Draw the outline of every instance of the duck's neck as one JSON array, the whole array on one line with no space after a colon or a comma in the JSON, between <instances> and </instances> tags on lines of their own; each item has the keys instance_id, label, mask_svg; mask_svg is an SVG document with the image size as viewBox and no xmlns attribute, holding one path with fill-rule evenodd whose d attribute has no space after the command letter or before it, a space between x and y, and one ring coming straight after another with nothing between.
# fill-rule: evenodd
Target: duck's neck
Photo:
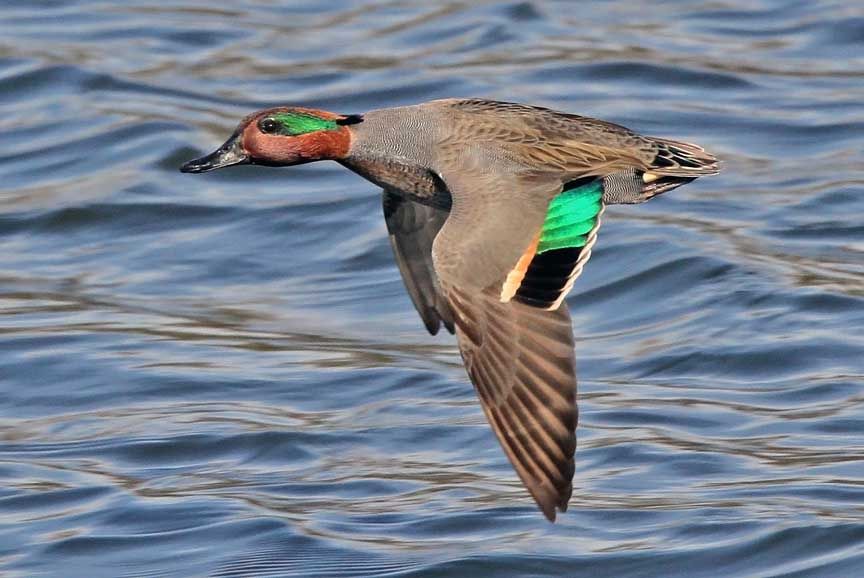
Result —
<instances>
[{"instance_id":1,"label":"duck's neck","mask_svg":"<svg viewBox=\"0 0 864 578\"><path fill-rule=\"evenodd\" d=\"M415 106L372 111L363 115L363 122L351 126L352 136L351 147L346 157L339 160L343 165L377 185L422 203L449 208L450 198L445 186L434 170L434 124L428 113Z\"/></svg>"},{"instance_id":2,"label":"duck's neck","mask_svg":"<svg viewBox=\"0 0 864 578\"><path fill-rule=\"evenodd\" d=\"M435 137L435 123L429 111L419 106L408 106L371 111L363 115L363 122L351 126L352 134L352 143L348 159L355 158L365 160L395 160L403 164L417 165L433 169L433 148Z\"/></svg>"}]
</instances>

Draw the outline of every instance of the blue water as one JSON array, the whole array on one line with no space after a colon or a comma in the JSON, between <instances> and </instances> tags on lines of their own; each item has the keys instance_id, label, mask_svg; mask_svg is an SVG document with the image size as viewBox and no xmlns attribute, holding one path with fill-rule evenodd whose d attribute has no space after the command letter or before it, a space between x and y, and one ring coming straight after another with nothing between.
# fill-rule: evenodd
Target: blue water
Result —
<instances>
[{"instance_id":1,"label":"blue water","mask_svg":"<svg viewBox=\"0 0 864 578\"><path fill-rule=\"evenodd\" d=\"M0 575L14 577L299 576L856 577L864 570L864 4L844 1L724 0L709 2L311 2L135 0L124 2L7 0L0 5ZM464 373L453 337L426 335L392 260L375 187L330 162L289 169L244 167L196 176L177 173L178 164L220 145L242 115L260 107L291 103L350 113L444 97L471 95L540 104L625 124L641 132L698 142L724 159L723 171L639 206L610 207L594 255L571 295L580 379L577 465L571 509L552 526L538 512L494 440Z\"/></svg>"}]
</instances>

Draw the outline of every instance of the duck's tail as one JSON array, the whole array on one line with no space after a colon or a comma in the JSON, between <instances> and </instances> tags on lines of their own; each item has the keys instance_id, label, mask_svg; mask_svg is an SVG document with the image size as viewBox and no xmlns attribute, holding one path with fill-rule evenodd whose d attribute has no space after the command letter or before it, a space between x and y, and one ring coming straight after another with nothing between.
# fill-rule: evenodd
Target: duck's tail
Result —
<instances>
[{"instance_id":1,"label":"duck's tail","mask_svg":"<svg viewBox=\"0 0 864 578\"><path fill-rule=\"evenodd\" d=\"M658 147L657 155L647 170L632 169L615 173L604 178L604 193L603 200L605 204L640 203L692 181L699 177L717 174L719 170L718 159L699 146L694 144L658 138L653 138Z\"/></svg>"},{"instance_id":2,"label":"duck's tail","mask_svg":"<svg viewBox=\"0 0 864 578\"><path fill-rule=\"evenodd\" d=\"M657 154L647 174L651 173L660 176L696 177L716 174L720 171L717 158L698 145L684 142L651 137L658 147Z\"/></svg>"}]
</instances>

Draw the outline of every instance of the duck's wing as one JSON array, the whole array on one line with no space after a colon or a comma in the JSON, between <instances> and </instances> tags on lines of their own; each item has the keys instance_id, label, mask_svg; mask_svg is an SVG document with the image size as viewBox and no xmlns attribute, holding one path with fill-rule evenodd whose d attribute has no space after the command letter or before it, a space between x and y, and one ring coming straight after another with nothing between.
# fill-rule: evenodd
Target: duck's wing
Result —
<instances>
[{"instance_id":1,"label":"duck's wing","mask_svg":"<svg viewBox=\"0 0 864 578\"><path fill-rule=\"evenodd\" d=\"M536 308L514 300L503 304L494 291L474 292L450 286L448 295L456 316L456 330L460 349L468 374L478 393L485 415L511 464L547 519L554 522L557 510L565 512L572 492L572 478L574 473L575 431L577 421L574 346L570 315L565 303L552 311Z\"/></svg>"},{"instance_id":2,"label":"duck's wing","mask_svg":"<svg viewBox=\"0 0 864 578\"><path fill-rule=\"evenodd\" d=\"M439 289L432 261L432 245L434 240L447 218L448 211L442 209L420 204L404 198L391 191L383 190L383 211L394 256L410 298L429 332L434 335L438 332L442 323L450 333L454 332L453 320L449 305Z\"/></svg>"},{"instance_id":3,"label":"duck's wing","mask_svg":"<svg viewBox=\"0 0 864 578\"><path fill-rule=\"evenodd\" d=\"M487 418L509 460L546 517L554 522L556 510L565 511L572 491L577 414L575 401L576 381L571 322L567 306L558 301L554 309L536 306L517 291L504 290L506 285L530 269L550 199L562 190L560 181L512 179L487 170L468 175L458 171L442 175L452 194L454 203L449 217L435 241L433 252L441 289L452 307L460 351ZM560 288L566 281L569 271L552 267L547 271Z\"/></svg>"},{"instance_id":4,"label":"duck's wing","mask_svg":"<svg viewBox=\"0 0 864 578\"><path fill-rule=\"evenodd\" d=\"M440 287L452 307L461 354L488 419L510 461L547 518L554 520L557 509L563 511L571 494L577 414L575 400L576 381L569 313L563 300L590 255L605 204L640 202L702 175L717 173L716 159L697 145L644 137L615 124L517 104L472 100L436 101L430 104L445 121L436 148L436 169L452 196L451 212L433 244L433 259Z\"/></svg>"}]
</instances>

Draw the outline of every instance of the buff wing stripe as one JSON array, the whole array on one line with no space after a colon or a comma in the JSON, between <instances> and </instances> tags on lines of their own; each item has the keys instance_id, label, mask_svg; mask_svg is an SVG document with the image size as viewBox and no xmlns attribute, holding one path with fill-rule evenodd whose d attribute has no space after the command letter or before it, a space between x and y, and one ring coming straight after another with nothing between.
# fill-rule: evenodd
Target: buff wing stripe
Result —
<instances>
[{"instance_id":1,"label":"buff wing stripe","mask_svg":"<svg viewBox=\"0 0 864 578\"><path fill-rule=\"evenodd\" d=\"M604 209L602 180L597 179L586 183L572 183L550 202L534 255L521 277L518 287L511 295L521 302L544 309L556 309L569 291L590 256L600 223L600 217ZM508 281L516 280L508 277ZM502 290L502 299L505 294Z\"/></svg>"}]
</instances>

